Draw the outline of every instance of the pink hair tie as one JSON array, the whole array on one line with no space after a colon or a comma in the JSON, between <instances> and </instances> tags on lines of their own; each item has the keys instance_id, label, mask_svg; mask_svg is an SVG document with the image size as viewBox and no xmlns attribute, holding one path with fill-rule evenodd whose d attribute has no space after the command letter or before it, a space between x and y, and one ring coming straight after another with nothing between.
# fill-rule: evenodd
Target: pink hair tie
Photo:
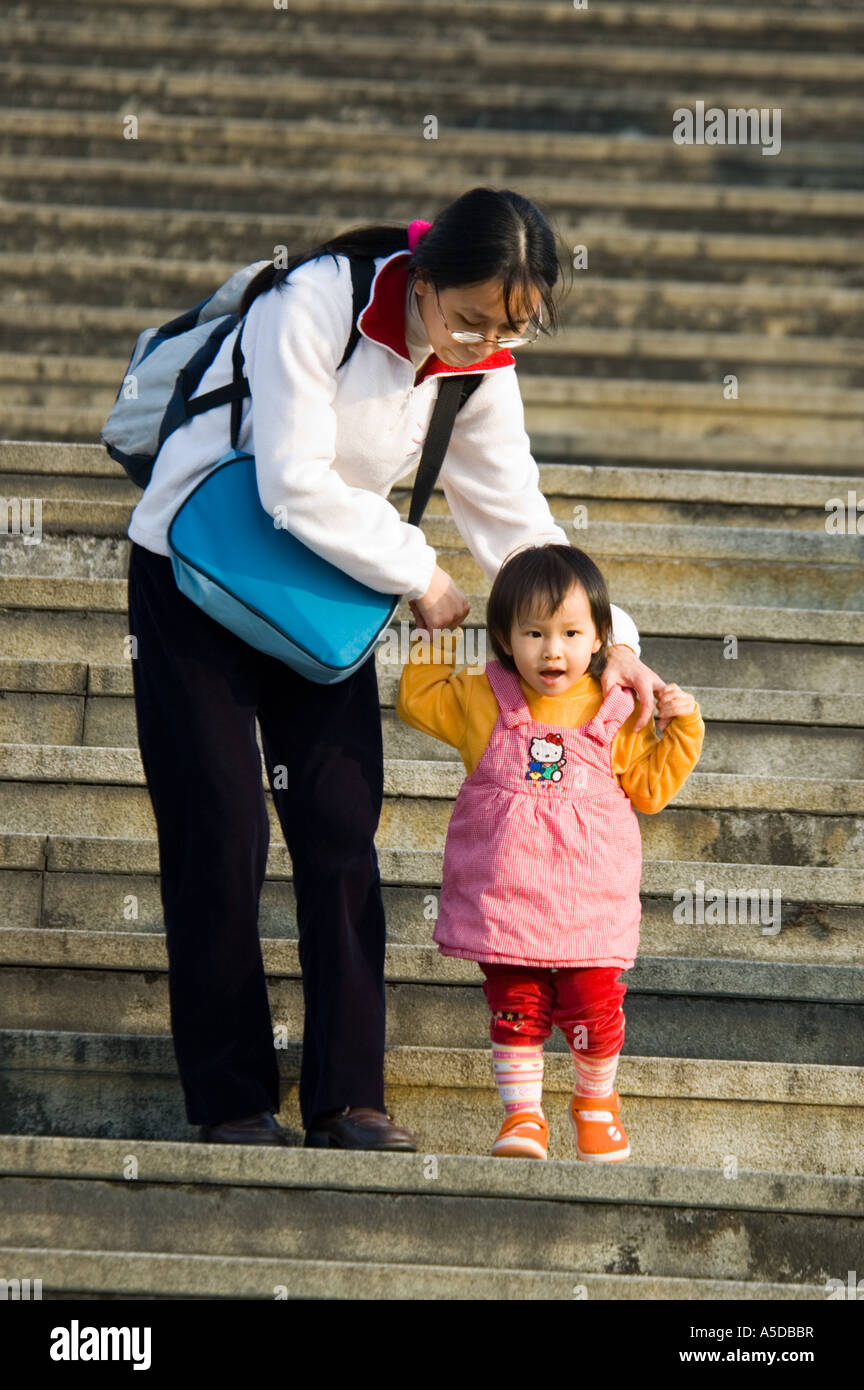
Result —
<instances>
[{"instance_id":1,"label":"pink hair tie","mask_svg":"<svg viewBox=\"0 0 864 1390\"><path fill-rule=\"evenodd\" d=\"M433 223L420 219L412 221L408 228L408 240L409 248L413 253L418 243L431 227Z\"/></svg>"}]
</instances>

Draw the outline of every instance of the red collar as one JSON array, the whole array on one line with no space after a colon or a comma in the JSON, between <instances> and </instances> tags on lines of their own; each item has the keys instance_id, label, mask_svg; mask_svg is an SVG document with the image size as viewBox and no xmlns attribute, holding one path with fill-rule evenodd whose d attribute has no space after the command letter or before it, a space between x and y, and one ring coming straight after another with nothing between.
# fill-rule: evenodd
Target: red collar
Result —
<instances>
[{"instance_id":1,"label":"red collar","mask_svg":"<svg viewBox=\"0 0 864 1390\"><path fill-rule=\"evenodd\" d=\"M405 305L408 275L407 262L411 252L399 251L390 256L378 270L373 282L370 302L359 316L358 324L364 335L390 348L407 361L411 361L405 338ZM479 362L456 369L443 362L433 351L426 360L417 375L416 385L432 375L450 374L455 375L470 372L485 372L514 364L515 360L510 350L500 349Z\"/></svg>"}]
</instances>

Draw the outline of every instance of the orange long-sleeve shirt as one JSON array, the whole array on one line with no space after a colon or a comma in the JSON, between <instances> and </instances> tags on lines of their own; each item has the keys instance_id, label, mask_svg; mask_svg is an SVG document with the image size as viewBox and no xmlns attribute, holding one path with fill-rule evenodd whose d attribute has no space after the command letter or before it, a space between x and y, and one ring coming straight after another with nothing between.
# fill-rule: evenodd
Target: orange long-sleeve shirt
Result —
<instances>
[{"instance_id":1,"label":"orange long-sleeve shirt","mask_svg":"<svg viewBox=\"0 0 864 1390\"><path fill-rule=\"evenodd\" d=\"M427 644L428 660L409 661L403 668L395 711L404 722L458 749L469 775L477 765L487 745L498 716L498 704L486 674L469 674L469 668L455 669L455 654L461 629L453 629L452 655L445 637L438 650ZM612 743L612 768L635 809L649 813L659 812L680 789L700 757L705 729L699 706L690 715L673 717L660 737L656 732L654 720L638 732L633 729L639 710L639 701L621 728ZM519 679L534 720L571 727L588 723L603 702L600 680L585 673L563 696L544 696Z\"/></svg>"}]
</instances>

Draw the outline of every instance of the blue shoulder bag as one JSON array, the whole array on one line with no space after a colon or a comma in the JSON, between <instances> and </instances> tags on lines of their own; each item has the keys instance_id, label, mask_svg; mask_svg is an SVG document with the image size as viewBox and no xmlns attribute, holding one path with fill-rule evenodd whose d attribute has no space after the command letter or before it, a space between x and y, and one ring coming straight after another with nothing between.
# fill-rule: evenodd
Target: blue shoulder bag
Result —
<instances>
[{"instance_id":1,"label":"blue shoulder bag","mask_svg":"<svg viewBox=\"0 0 864 1390\"><path fill-rule=\"evenodd\" d=\"M315 683L330 684L346 679L369 657L402 598L374 590L319 556L287 530L277 528L259 500L254 456L237 448L243 398L251 393L244 371L240 329L233 353L234 383L218 391L219 403L231 402L231 447L183 502L171 522L167 536L175 579L180 590L208 615L255 648L279 659ZM457 411L484 377L480 372L443 377L418 468L407 520L418 526L443 462ZM355 318L341 366L357 343L357 317L367 301L375 268L372 261L351 261Z\"/></svg>"}]
</instances>

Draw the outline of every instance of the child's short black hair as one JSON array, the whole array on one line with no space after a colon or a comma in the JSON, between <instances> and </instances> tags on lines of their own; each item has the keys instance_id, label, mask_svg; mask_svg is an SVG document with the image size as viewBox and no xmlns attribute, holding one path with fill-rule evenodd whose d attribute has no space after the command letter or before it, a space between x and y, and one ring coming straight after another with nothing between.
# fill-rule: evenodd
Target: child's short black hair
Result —
<instances>
[{"instance_id":1,"label":"child's short black hair","mask_svg":"<svg viewBox=\"0 0 864 1390\"><path fill-rule=\"evenodd\" d=\"M516 672L517 668L512 656L504 649L503 641L509 643L513 622L519 623L532 611L548 618L560 608L574 584L579 584L586 592L594 625L602 645L592 657L587 672L597 678L604 670L612 635L612 620L609 594L602 573L586 553L580 549L562 543L551 543L523 549L505 560L494 580L487 602L486 626L495 656L506 669Z\"/></svg>"}]
</instances>

